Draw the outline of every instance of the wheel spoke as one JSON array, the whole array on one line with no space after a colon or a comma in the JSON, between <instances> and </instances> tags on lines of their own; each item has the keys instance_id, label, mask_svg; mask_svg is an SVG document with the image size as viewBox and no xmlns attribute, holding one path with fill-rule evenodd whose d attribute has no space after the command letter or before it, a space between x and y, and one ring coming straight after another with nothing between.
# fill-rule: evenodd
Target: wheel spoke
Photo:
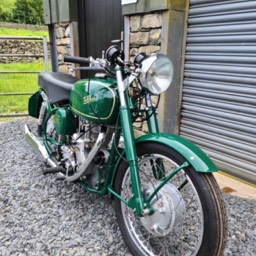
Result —
<instances>
[{"instance_id":1,"label":"wheel spoke","mask_svg":"<svg viewBox=\"0 0 256 256\"><path fill-rule=\"evenodd\" d=\"M155 212L151 215L140 217L124 203L120 203L121 209L120 214L122 221L120 227L125 234L130 239L127 242L134 255L142 256L161 256L180 255L193 256L198 254L200 248L204 246L208 249L211 245L209 240L208 245L202 244L203 238L205 231L209 224L205 228L204 221L204 214L201 201L201 198L205 193L202 188L208 184L200 181L202 175L195 172L192 175L193 167L186 162L183 157L174 156L175 152L167 153L168 149L162 150L158 150L159 144L155 144L154 151L160 153L154 153L151 149L141 148L138 157L138 163L141 187L141 191L144 199ZM131 180L130 169L128 165L123 164L121 170L120 189L119 190L122 197L128 200L132 197L133 193L131 186ZM211 215L211 210L206 213ZM204 204L208 204L207 199Z\"/></svg>"},{"instance_id":2,"label":"wheel spoke","mask_svg":"<svg viewBox=\"0 0 256 256\"><path fill-rule=\"evenodd\" d=\"M187 178L178 188L179 191L185 187L188 183L188 182Z\"/></svg>"},{"instance_id":3,"label":"wheel spoke","mask_svg":"<svg viewBox=\"0 0 256 256\"><path fill-rule=\"evenodd\" d=\"M183 170L180 170L168 183L172 187L176 186L176 190L172 191L181 191L175 193L182 193L180 197L179 197L173 210L178 218L183 219L178 226L170 230L167 235L158 235L144 227L143 223L139 217L136 217L134 212L122 203L122 207L125 218L128 231L133 238L144 251L148 253L144 255L170 255L174 252L181 253L186 253L189 246L188 241L194 238L194 242L196 242L195 235L191 229L191 234L185 232L191 225L191 219L195 221L195 225L199 226L198 231L202 233L201 231L203 223L199 221L200 218L193 216L198 212L190 210L200 208L200 203L198 197L194 192L196 192ZM158 155L149 155L151 156L141 158L139 162L141 184L142 186L142 191L150 187L155 190L159 183L158 177L170 175L179 165L170 160ZM130 175L128 171L123 181L122 191L122 195L126 200L131 197L132 192L130 184ZM185 204L186 208L186 214L182 211L180 211L181 204ZM157 194L157 200L153 201L158 202L162 188ZM198 214L202 214L200 210ZM151 203L156 204L152 201Z\"/></svg>"}]
</instances>

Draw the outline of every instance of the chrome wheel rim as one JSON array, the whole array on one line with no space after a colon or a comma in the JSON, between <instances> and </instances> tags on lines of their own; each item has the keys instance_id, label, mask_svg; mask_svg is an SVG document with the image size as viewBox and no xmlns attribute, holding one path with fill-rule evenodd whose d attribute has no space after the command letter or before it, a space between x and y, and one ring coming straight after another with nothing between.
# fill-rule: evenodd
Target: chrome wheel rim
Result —
<instances>
[{"instance_id":1,"label":"chrome wheel rim","mask_svg":"<svg viewBox=\"0 0 256 256\"><path fill-rule=\"evenodd\" d=\"M122 203L121 206L121 210L124 217L124 222L131 238L133 242L140 251L142 255L197 255L202 243L204 227L204 223L202 207L198 194L192 182L182 169L171 181L164 186L157 196L162 197L164 193L171 193L171 191L180 191L174 193L182 205L184 202L184 211L179 203L176 205L183 216L181 219L176 220L171 216L165 216L168 220L163 222L167 232L158 233L157 231L151 230L152 224L146 221L142 218L137 217L134 211ZM179 165L174 161L162 155L156 154L151 154L140 157L138 162L139 166L142 191L151 190L160 182L154 178L152 167L157 165L157 161L160 159L163 164L166 175ZM125 174L122 184L121 196L128 200L132 196L129 168ZM175 224L171 227L166 224L169 221ZM171 214L175 215L175 208ZM155 225L160 226L158 221ZM180 195L182 199L179 199L179 193Z\"/></svg>"}]
</instances>

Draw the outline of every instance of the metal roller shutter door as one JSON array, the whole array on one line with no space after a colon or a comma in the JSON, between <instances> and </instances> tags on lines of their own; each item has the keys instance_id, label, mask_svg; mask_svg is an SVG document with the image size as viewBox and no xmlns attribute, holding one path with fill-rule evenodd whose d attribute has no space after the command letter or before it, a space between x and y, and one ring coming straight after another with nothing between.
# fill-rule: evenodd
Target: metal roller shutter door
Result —
<instances>
[{"instance_id":1,"label":"metal roller shutter door","mask_svg":"<svg viewBox=\"0 0 256 256\"><path fill-rule=\"evenodd\" d=\"M199 0L191 0L188 21L188 28L184 74L180 134L200 146L212 157L221 169L256 184L256 1L231 0L227 1Z\"/></svg>"}]
</instances>

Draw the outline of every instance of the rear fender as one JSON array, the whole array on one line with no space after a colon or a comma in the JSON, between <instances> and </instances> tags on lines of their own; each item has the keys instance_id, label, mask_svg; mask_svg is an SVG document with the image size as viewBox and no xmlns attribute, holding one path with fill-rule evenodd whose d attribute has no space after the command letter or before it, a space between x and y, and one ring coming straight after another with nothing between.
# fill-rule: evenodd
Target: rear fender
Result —
<instances>
[{"instance_id":1,"label":"rear fender","mask_svg":"<svg viewBox=\"0 0 256 256\"><path fill-rule=\"evenodd\" d=\"M29 99L28 104L28 111L29 115L33 117L38 118L39 116L41 105L43 101L42 94L41 96L41 91L38 91L32 95Z\"/></svg>"}]
</instances>

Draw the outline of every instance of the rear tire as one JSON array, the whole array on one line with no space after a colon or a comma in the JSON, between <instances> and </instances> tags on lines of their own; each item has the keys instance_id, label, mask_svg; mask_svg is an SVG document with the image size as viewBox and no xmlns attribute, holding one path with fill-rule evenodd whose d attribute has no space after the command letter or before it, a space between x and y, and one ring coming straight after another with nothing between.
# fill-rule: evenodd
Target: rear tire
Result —
<instances>
[{"instance_id":1,"label":"rear tire","mask_svg":"<svg viewBox=\"0 0 256 256\"><path fill-rule=\"evenodd\" d=\"M151 201L153 205L159 207L154 201L161 202L161 211L156 211L152 216L148 216L143 218L137 217L135 213L117 198L114 199L117 220L124 239L133 254L137 256L154 255L185 255L218 256L223 255L226 240L227 226L227 217L224 202L219 188L212 174L208 173L197 173L191 165L178 173L159 191L157 196ZM144 197L147 197L148 189L152 193L153 188L159 183L154 171L156 167L160 169L163 165L165 174L169 173L176 167L184 163L185 159L180 154L168 147L159 143L153 142L144 142L137 145L138 162L140 173L141 185ZM129 200L132 194L131 188L129 166L124 159L119 165L115 181L115 191L127 200ZM158 165L160 159L161 165ZM168 214L168 209L171 209Z\"/></svg>"}]
</instances>

